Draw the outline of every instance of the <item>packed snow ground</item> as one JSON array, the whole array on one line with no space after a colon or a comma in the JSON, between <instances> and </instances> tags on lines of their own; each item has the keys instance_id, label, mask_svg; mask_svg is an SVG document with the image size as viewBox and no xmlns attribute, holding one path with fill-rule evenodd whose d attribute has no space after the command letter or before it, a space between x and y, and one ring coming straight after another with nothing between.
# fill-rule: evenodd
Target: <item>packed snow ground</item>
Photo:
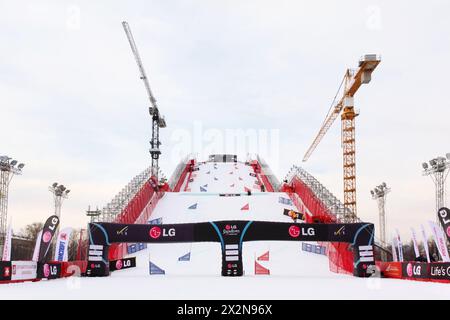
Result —
<instances>
[{"instance_id":1,"label":"packed snow ground","mask_svg":"<svg viewBox=\"0 0 450 320\"><path fill-rule=\"evenodd\" d=\"M327 257L301 251L301 243L291 242L246 242L243 247L244 277L220 277L221 265L220 245L216 243L170 244L152 244L146 249L135 254L137 261L137 268L113 272L110 278L83 278L77 277L32 283L0 285L0 299L7 299L178 299L450 299L450 285L433 283L374 278L362 279L330 272ZM280 197L288 199L285 193L263 193L256 190L255 178L250 176L251 168L241 163L217 163L205 163L200 165L192 183L188 184L187 188L191 192L167 193L158 204L151 219L162 218L163 223L172 223L229 220L291 221L282 214L284 208L295 208L279 202ZM270 250L270 260L258 262L270 270L271 275L254 275L254 258ZM166 275L149 275L149 260L165 270ZM243 193L245 187L252 189L251 197L245 194L235 197L220 197L219 193ZM191 261L178 261L179 257L191 251ZM249 210L240 210L247 205Z\"/></svg>"}]
</instances>

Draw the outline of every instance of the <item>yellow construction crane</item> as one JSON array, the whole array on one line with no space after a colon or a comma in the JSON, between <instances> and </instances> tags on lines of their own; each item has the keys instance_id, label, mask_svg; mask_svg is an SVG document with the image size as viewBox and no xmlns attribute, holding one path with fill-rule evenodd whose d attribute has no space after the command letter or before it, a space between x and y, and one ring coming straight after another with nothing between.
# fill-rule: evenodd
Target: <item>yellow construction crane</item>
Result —
<instances>
[{"instance_id":1,"label":"yellow construction crane","mask_svg":"<svg viewBox=\"0 0 450 320\"><path fill-rule=\"evenodd\" d=\"M344 205L346 209L342 217L345 222L354 222L357 218L356 195L356 178L355 155L355 119L359 114L354 108L354 96L362 84L368 84L371 80L371 74L381 61L378 55L370 54L362 57L359 62L359 67L356 69L348 69L345 74L344 78L327 115L316 137L304 156L303 162L307 161L328 130L341 113L342 128L341 134L343 154L343 170L344 192ZM344 83L343 93L341 98L336 104L336 98L342 87Z\"/></svg>"}]
</instances>

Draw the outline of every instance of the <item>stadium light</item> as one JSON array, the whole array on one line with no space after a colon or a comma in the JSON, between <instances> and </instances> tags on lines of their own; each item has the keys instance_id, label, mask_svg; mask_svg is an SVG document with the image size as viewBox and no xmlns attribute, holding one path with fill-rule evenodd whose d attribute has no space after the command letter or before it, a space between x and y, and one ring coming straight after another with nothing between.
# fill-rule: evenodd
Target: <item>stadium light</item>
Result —
<instances>
[{"instance_id":1,"label":"stadium light","mask_svg":"<svg viewBox=\"0 0 450 320\"><path fill-rule=\"evenodd\" d=\"M436 218L438 221L438 210L445 206L445 185L446 179L449 173L450 165L450 153L446 153L446 157L439 156L429 161L430 167L423 166L423 175L431 177L435 185L435 202Z\"/></svg>"}]
</instances>

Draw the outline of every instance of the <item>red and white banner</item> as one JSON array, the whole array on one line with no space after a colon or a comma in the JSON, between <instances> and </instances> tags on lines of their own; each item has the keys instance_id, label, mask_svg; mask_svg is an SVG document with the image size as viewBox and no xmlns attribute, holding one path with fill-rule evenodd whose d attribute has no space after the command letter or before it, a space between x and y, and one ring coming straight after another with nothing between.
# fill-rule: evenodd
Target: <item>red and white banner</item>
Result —
<instances>
[{"instance_id":1,"label":"red and white banner","mask_svg":"<svg viewBox=\"0 0 450 320\"><path fill-rule=\"evenodd\" d=\"M42 230L38 233L37 237L34 250L33 255L32 261L38 261L39 255L40 244L42 235Z\"/></svg>"},{"instance_id":2,"label":"red and white banner","mask_svg":"<svg viewBox=\"0 0 450 320\"><path fill-rule=\"evenodd\" d=\"M393 259L394 262L398 262L397 250L396 239L395 237L392 238L392 242L391 246Z\"/></svg>"},{"instance_id":3,"label":"red and white banner","mask_svg":"<svg viewBox=\"0 0 450 320\"><path fill-rule=\"evenodd\" d=\"M414 229L415 228L411 228L413 244L415 255L416 258L420 256L420 253L417 240L416 233Z\"/></svg>"},{"instance_id":4,"label":"red and white banner","mask_svg":"<svg viewBox=\"0 0 450 320\"><path fill-rule=\"evenodd\" d=\"M427 262L430 263L430 257L428 243L428 237L425 229L423 225L421 225L421 231L423 240L423 244L427 259Z\"/></svg>"},{"instance_id":5,"label":"red and white banner","mask_svg":"<svg viewBox=\"0 0 450 320\"><path fill-rule=\"evenodd\" d=\"M401 239L397 228L396 231L396 238L398 249L398 257L400 262L402 262L404 261L403 254L403 245L401 241Z\"/></svg>"},{"instance_id":6,"label":"red and white banner","mask_svg":"<svg viewBox=\"0 0 450 320\"><path fill-rule=\"evenodd\" d=\"M58 235L56 246L54 261L68 261L68 252L69 240L73 229L69 227L68 227L61 230Z\"/></svg>"},{"instance_id":7,"label":"red and white banner","mask_svg":"<svg viewBox=\"0 0 450 320\"><path fill-rule=\"evenodd\" d=\"M10 224L7 230L7 231L7 232L5 236L3 252L2 257L2 261L10 261L11 259L11 249L12 233L12 229Z\"/></svg>"},{"instance_id":8,"label":"red and white banner","mask_svg":"<svg viewBox=\"0 0 450 320\"><path fill-rule=\"evenodd\" d=\"M435 223L431 221L429 221L429 225L432 230L434 240L438 249L438 250L443 262L450 262L450 259L448 251L446 244L446 241L445 236L441 228Z\"/></svg>"}]
</instances>

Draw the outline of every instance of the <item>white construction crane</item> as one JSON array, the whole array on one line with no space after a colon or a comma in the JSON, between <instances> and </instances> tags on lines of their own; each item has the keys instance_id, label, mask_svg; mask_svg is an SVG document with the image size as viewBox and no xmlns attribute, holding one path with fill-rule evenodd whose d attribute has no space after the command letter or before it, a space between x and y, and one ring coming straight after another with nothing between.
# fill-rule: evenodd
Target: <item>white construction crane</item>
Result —
<instances>
[{"instance_id":1,"label":"white construction crane","mask_svg":"<svg viewBox=\"0 0 450 320\"><path fill-rule=\"evenodd\" d=\"M150 103L149 112L152 118L152 138L150 142L151 147L149 151L151 155L152 159L152 175L156 177L158 182L158 176L159 166L158 162L161 152L159 148L161 144L159 138L159 128L166 128L166 123L164 117L160 115L158 107L155 99L151 90L147 76L144 68L136 45L130 28L127 22L123 20L122 24L140 72L140 78L143 82L145 86Z\"/></svg>"}]
</instances>

